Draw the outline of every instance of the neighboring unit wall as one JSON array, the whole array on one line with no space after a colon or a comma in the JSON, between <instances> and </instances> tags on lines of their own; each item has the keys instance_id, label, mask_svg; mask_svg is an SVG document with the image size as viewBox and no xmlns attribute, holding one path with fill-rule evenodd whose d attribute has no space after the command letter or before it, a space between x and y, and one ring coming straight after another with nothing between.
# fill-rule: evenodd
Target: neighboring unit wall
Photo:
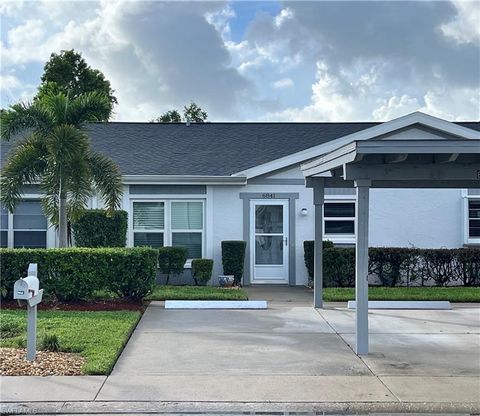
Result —
<instances>
[{"instance_id":1,"label":"neighboring unit wall","mask_svg":"<svg viewBox=\"0 0 480 416\"><path fill-rule=\"evenodd\" d=\"M369 246L376 246L434 248L454 248L463 246L463 233L464 223L462 217L463 202L461 190L451 189L371 189L370 205L370 237Z\"/></svg>"}]
</instances>

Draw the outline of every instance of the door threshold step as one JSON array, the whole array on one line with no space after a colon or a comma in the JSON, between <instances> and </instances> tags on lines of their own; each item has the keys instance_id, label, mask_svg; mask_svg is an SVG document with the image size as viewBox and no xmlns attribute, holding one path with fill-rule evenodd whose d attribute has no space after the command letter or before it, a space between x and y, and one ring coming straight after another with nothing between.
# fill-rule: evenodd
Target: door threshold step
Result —
<instances>
[{"instance_id":1,"label":"door threshold step","mask_svg":"<svg viewBox=\"0 0 480 416\"><path fill-rule=\"evenodd\" d=\"M165 300L165 309L267 309L267 301L265 300L230 301L198 300Z\"/></svg>"}]
</instances>

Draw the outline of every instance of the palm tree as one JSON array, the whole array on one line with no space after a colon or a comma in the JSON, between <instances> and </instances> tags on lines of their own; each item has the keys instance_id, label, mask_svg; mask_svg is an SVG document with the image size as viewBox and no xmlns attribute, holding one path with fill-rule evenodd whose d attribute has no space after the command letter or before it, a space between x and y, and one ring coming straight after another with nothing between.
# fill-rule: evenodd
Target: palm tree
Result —
<instances>
[{"instance_id":1,"label":"palm tree","mask_svg":"<svg viewBox=\"0 0 480 416\"><path fill-rule=\"evenodd\" d=\"M66 94L59 92L53 92L32 103L21 103L13 105L7 110L2 110L0 117L0 138L9 141L13 137L24 136L12 151L2 171L0 202L12 213L21 197L22 185L38 183L43 195L42 202L44 211L51 223L58 227L60 247L67 247L67 225L69 220L75 221L85 208L88 199L95 191L103 199L108 213L119 207L122 193L122 187L120 171L116 164L108 158L92 149L84 126L86 122L99 121L110 105L107 97L100 93L87 93L72 99Z\"/></svg>"}]
</instances>

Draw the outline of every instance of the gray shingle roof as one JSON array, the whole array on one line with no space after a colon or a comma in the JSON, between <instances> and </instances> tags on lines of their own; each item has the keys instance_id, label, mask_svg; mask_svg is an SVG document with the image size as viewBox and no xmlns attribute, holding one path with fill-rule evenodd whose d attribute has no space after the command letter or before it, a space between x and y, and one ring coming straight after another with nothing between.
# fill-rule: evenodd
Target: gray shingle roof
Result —
<instances>
[{"instance_id":1,"label":"gray shingle roof","mask_svg":"<svg viewBox=\"0 0 480 416\"><path fill-rule=\"evenodd\" d=\"M113 159L119 165L123 175L193 175L226 176L288 155L379 124L371 122L326 123L203 123L186 125L182 123L175 124L113 122L90 124L87 128L93 147ZM458 124L480 131L480 123L468 122ZM2 163L12 144L2 143Z\"/></svg>"}]
</instances>

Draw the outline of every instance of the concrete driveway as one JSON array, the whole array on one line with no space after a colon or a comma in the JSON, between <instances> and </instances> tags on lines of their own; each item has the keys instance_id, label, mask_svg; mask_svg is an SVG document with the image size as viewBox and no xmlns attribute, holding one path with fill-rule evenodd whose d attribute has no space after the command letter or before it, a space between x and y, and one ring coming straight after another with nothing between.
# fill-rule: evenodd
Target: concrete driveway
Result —
<instances>
[{"instance_id":1,"label":"concrete driveway","mask_svg":"<svg viewBox=\"0 0 480 416\"><path fill-rule=\"evenodd\" d=\"M476 402L480 398L480 310L476 306L456 308L450 311L371 311L369 317L371 332L371 354L360 359L352 350L354 339L354 313L342 307L330 306L323 310L314 310L306 299L308 292L296 292L289 290L295 295L272 295L268 310L259 311L239 310L165 310L161 303L151 303L134 334L98 395L98 400L234 401L285 401L290 402L337 401ZM251 299L259 295L250 293Z\"/></svg>"},{"instance_id":2,"label":"concrete driveway","mask_svg":"<svg viewBox=\"0 0 480 416\"><path fill-rule=\"evenodd\" d=\"M161 301L151 303L109 377L82 377L4 378L2 385L2 400L8 402L33 401L70 401L69 406L83 406L99 409L103 407L124 409L136 403L146 409L146 403L194 403L212 407L212 403L222 403L226 406L268 403L296 404L295 411L310 403L322 409L367 409L387 412L457 410L479 413L480 371L480 305L455 305L451 311L412 311L374 310L369 313L371 354L360 358L351 350L354 339L354 312L346 309L344 304L331 304L321 311L311 308L311 292L302 288L249 289L250 298L264 298L270 301L268 310L165 310ZM29 392L25 398L21 392Z\"/></svg>"}]
</instances>

